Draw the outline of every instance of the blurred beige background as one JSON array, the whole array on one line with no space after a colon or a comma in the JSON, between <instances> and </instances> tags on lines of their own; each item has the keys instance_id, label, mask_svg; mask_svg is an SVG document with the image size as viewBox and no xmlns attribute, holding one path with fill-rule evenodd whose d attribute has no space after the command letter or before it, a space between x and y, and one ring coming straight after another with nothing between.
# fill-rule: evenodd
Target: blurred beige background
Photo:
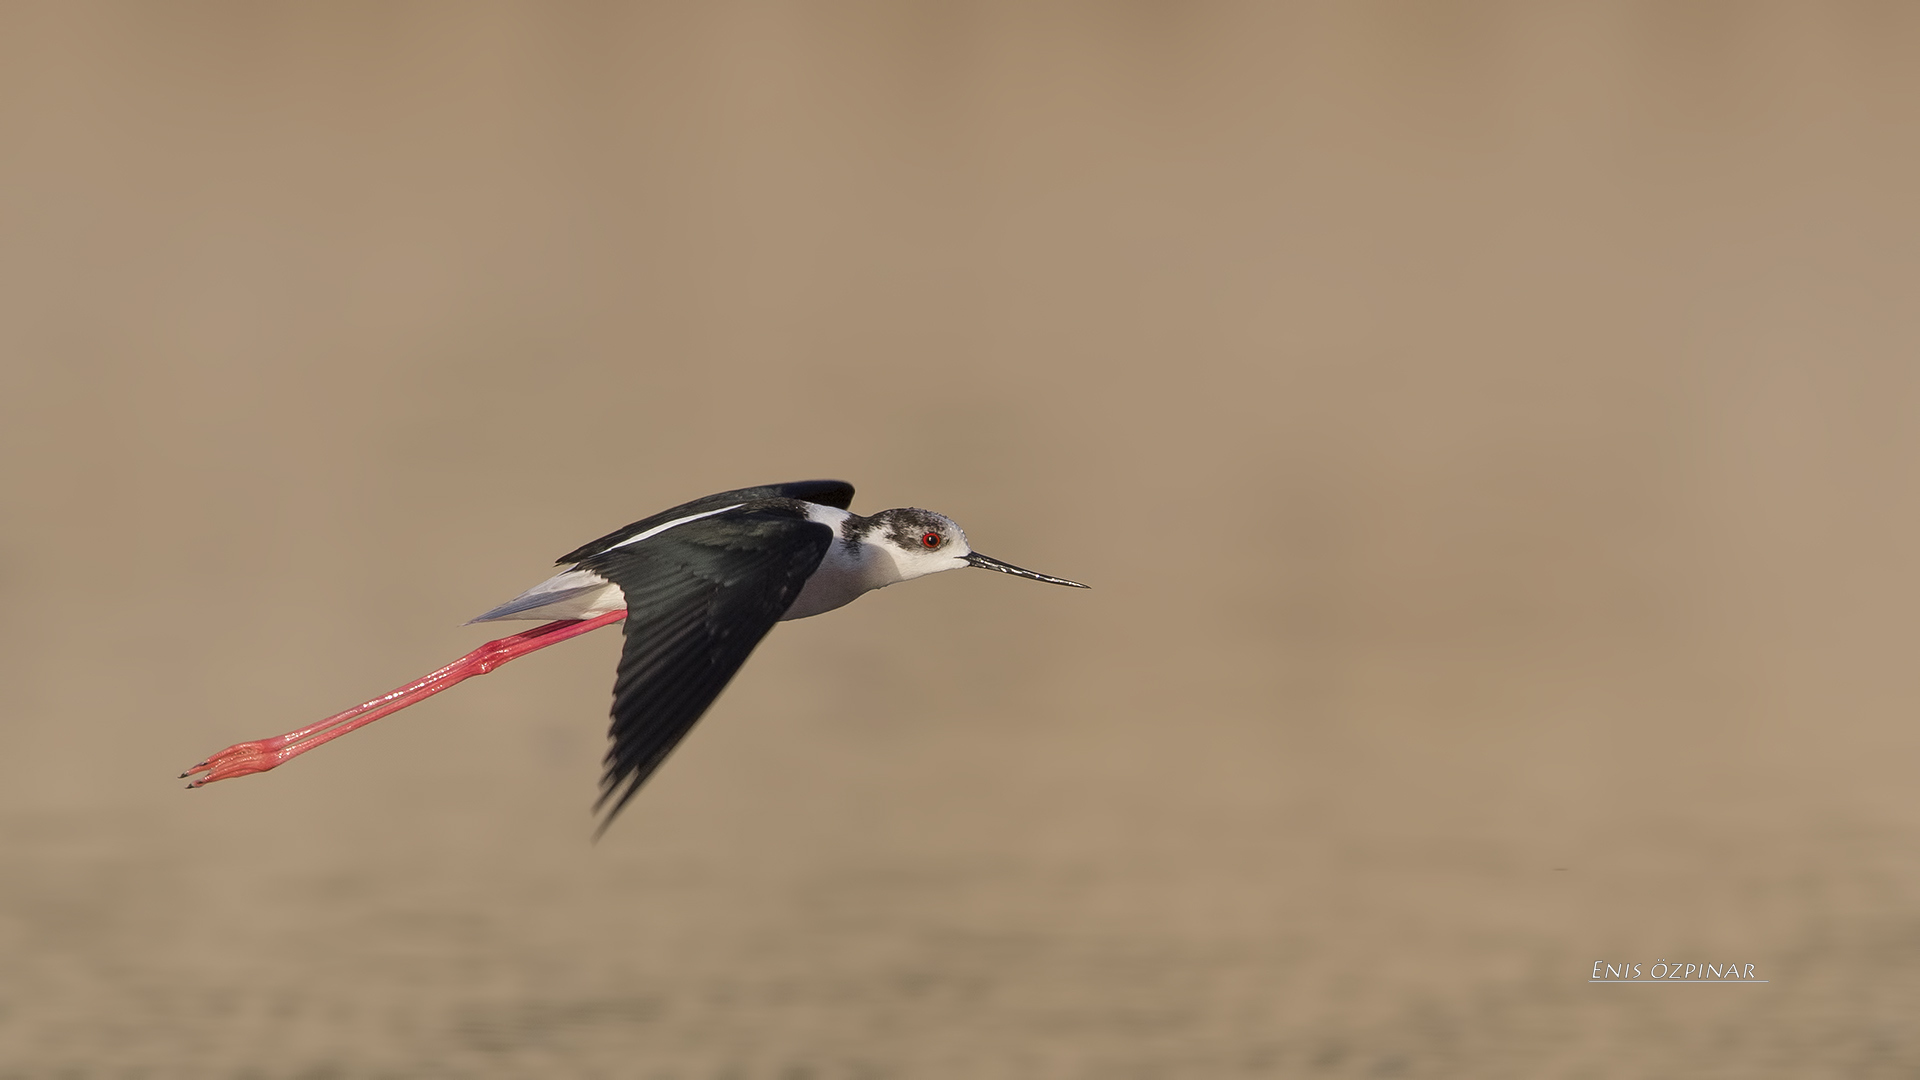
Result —
<instances>
[{"instance_id":1,"label":"blurred beige background","mask_svg":"<svg viewBox=\"0 0 1920 1080\"><path fill-rule=\"evenodd\" d=\"M1902 5L1133 5L14 6L0 17L0 753L0 1077L1704 1077L1911 1076L1920 1066L1920 831L1915 460L1920 450L1920 10ZM855 481L861 510L920 504L954 515L986 553L1094 585L1084 594L987 575L950 574L778 630L605 840L589 842L617 631L540 653L271 773L187 794L174 774L213 749L316 719L452 659L490 635L460 622L542 577L554 555L666 505L732 486L821 475ZM1588 985L1594 961L1753 963L1766 985Z\"/></svg>"}]
</instances>

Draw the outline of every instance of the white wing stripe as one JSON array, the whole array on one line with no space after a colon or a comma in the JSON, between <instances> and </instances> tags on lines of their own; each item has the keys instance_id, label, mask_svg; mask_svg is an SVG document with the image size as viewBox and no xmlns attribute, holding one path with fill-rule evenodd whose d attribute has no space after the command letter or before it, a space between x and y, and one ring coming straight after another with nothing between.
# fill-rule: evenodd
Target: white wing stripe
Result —
<instances>
[{"instance_id":1,"label":"white wing stripe","mask_svg":"<svg viewBox=\"0 0 1920 1080\"><path fill-rule=\"evenodd\" d=\"M607 550L638 543L677 526L696 520L725 513L744 505L744 503L729 506L676 519L652 528L634 536L609 546Z\"/></svg>"}]
</instances>

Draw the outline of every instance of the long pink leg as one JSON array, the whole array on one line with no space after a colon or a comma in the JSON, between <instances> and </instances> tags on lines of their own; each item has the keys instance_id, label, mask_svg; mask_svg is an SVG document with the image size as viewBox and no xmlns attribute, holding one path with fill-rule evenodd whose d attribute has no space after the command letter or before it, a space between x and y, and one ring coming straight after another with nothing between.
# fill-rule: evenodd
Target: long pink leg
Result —
<instances>
[{"instance_id":1,"label":"long pink leg","mask_svg":"<svg viewBox=\"0 0 1920 1080\"><path fill-rule=\"evenodd\" d=\"M236 744L214 754L180 776L184 777L206 772L187 787L196 788L215 781L269 770L307 751L451 687L472 676L484 674L513 659L624 619L625 611L617 611L590 619L555 621L509 637L488 642L463 657L407 685L311 725L275 737Z\"/></svg>"}]
</instances>

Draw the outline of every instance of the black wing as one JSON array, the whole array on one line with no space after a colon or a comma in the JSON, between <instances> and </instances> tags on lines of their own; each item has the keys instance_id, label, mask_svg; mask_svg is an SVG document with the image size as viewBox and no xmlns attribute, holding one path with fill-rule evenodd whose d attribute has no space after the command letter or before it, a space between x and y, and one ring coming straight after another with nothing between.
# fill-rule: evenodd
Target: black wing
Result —
<instances>
[{"instance_id":1,"label":"black wing","mask_svg":"<svg viewBox=\"0 0 1920 1080\"><path fill-rule=\"evenodd\" d=\"M773 499L790 499L848 509L854 496L854 486L839 480L812 480L739 489L709 496L680 505L647 517L581 546L556 560L556 564L577 563L628 538L678 518L737 504Z\"/></svg>"},{"instance_id":2,"label":"black wing","mask_svg":"<svg viewBox=\"0 0 1920 1080\"><path fill-rule=\"evenodd\" d=\"M756 646L789 607L834 540L832 528L809 520L797 507L763 506L688 522L635 545L610 549L581 563L622 587L626 600L625 641L614 689L610 746L596 809L610 806L599 828L602 832L717 697Z\"/></svg>"}]
</instances>

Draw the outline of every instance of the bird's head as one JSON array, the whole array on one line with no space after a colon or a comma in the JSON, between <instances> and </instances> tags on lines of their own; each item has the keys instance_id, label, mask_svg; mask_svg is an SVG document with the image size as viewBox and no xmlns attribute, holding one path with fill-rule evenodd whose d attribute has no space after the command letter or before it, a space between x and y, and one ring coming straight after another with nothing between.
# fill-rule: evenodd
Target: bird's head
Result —
<instances>
[{"instance_id":1,"label":"bird's head","mask_svg":"<svg viewBox=\"0 0 1920 1080\"><path fill-rule=\"evenodd\" d=\"M916 508L899 508L880 512L870 518L872 530L867 539L892 559L900 581L967 566L989 569L1047 583L1084 588L1082 584L1026 570L972 551L963 530L952 519L934 512Z\"/></svg>"}]
</instances>

